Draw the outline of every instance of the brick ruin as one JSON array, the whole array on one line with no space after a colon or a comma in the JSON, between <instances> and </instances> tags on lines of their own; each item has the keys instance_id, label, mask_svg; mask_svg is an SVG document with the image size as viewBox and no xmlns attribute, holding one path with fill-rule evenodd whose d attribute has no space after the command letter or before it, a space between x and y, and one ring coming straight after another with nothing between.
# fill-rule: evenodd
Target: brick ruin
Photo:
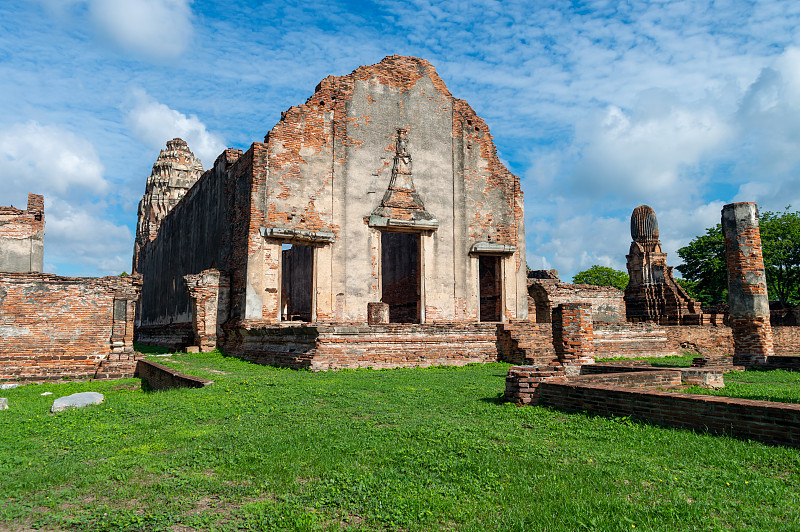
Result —
<instances>
[{"instance_id":1,"label":"brick ruin","mask_svg":"<svg viewBox=\"0 0 800 532\"><path fill-rule=\"evenodd\" d=\"M649 321L665 325L672 325L702 323L703 319L700 304L688 296L684 289L674 281L671 267L667 266L666 259L667 255L661 248L657 218L652 208L646 205L640 205L634 209L631 218L631 236L633 241L626 259L630 281L624 292L628 322Z\"/></svg>"},{"instance_id":2,"label":"brick ruin","mask_svg":"<svg viewBox=\"0 0 800 532\"><path fill-rule=\"evenodd\" d=\"M142 283L139 277L112 277L94 278L66 277L43 273L44 200L41 195L29 194L27 211L0 206L0 321L0 380L47 380L67 378L114 378L133 375L135 364L133 341L135 305Z\"/></svg>"},{"instance_id":3,"label":"brick ruin","mask_svg":"<svg viewBox=\"0 0 800 532\"><path fill-rule=\"evenodd\" d=\"M428 359L461 363L498 358L494 341L486 341L486 331L496 329L494 323L528 318L523 203L519 180L499 160L488 127L466 102L453 97L428 61L392 55L375 65L361 67L348 75L325 78L305 104L289 108L261 143L255 143L245 152L227 149L161 221L156 237L143 243L133 264L145 279L136 331L139 341L183 347L197 341L193 321L193 304L184 287L184 278L213 268L225 273L230 281L226 317L217 313L218 343L230 353L294 366L353 367L368 365L425 365ZM389 323L382 323L381 341L369 338L370 304L387 304ZM408 345L429 343L430 352L409 358L398 351L396 339ZM459 333L463 342L445 342L438 353L435 338L448 328ZM362 357L357 346L371 341L372 356ZM383 312L373 305L372 320L386 321ZM302 342L305 353L292 353L291 342Z\"/></svg>"},{"instance_id":4,"label":"brick ruin","mask_svg":"<svg viewBox=\"0 0 800 532\"><path fill-rule=\"evenodd\" d=\"M729 320L734 342L734 363L748 366L766 364L769 357L774 356L772 328L770 322L770 311L758 218L758 210L755 203L735 203L724 206L722 212L722 227L725 245L725 253L728 276L728 300L730 308Z\"/></svg>"},{"instance_id":5,"label":"brick ruin","mask_svg":"<svg viewBox=\"0 0 800 532\"><path fill-rule=\"evenodd\" d=\"M44 213L44 196L29 193L26 210L17 209L12 206L6 207L0 206L0 272L43 272L43 251L45 222Z\"/></svg>"}]
</instances>

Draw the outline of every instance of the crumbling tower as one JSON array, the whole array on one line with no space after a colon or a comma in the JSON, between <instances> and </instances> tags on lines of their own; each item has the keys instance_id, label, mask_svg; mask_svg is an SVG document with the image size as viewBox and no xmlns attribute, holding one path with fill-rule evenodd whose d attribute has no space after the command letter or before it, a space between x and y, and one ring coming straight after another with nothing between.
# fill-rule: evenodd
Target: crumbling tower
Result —
<instances>
[{"instance_id":1,"label":"crumbling tower","mask_svg":"<svg viewBox=\"0 0 800 532\"><path fill-rule=\"evenodd\" d=\"M687 294L675 281L672 274L672 267L667 266L666 261L667 254L663 252L659 238L658 224L655 212L650 206L640 205L634 209L631 218L631 230L632 242L627 260L627 267L630 279L624 295L627 318L630 322L650 321L664 325L668 324L697 323L701 318L700 305Z\"/></svg>"},{"instance_id":2,"label":"crumbling tower","mask_svg":"<svg viewBox=\"0 0 800 532\"><path fill-rule=\"evenodd\" d=\"M132 273L139 271L142 249L146 243L154 239L164 218L204 172L201 161L190 151L186 142L178 137L166 142L166 149L161 151L147 180L144 195L138 206L138 219L132 266Z\"/></svg>"}]
</instances>

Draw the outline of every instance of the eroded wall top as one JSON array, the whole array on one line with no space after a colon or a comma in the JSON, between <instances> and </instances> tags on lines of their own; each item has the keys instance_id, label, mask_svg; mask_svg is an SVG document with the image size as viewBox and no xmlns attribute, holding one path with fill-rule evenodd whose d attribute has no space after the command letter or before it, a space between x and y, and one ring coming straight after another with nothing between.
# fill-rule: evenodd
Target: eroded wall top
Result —
<instances>
[{"instance_id":1,"label":"eroded wall top","mask_svg":"<svg viewBox=\"0 0 800 532\"><path fill-rule=\"evenodd\" d=\"M11 272L43 272L43 245L45 220L44 215L44 201L43 196L30 193L28 197L27 210L17 209L12 206L6 207L0 206L0 271Z\"/></svg>"}]
</instances>

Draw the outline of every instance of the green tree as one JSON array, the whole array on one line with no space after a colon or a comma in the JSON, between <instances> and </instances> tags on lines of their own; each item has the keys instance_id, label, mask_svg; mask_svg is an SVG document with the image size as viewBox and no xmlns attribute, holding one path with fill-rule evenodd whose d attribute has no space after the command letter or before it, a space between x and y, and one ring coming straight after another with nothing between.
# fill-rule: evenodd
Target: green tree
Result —
<instances>
[{"instance_id":1,"label":"green tree","mask_svg":"<svg viewBox=\"0 0 800 532\"><path fill-rule=\"evenodd\" d=\"M780 301L785 304L797 304L800 300L800 213L790 211L788 206L782 214L766 211L761 213L759 222L765 270L770 299ZM727 271L725 261L724 242L720 224L708 229L705 235L698 236L686 246L677 251L684 263L676 267L686 279L693 283L692 291L697 299L706 304L722 303L727 301Z\"/></svg>"},{"instance_id":2,"label":"green tree","mask_svg":"<svg viewBox=\"0 0 800 532\"><path fill-rule=\"evenodd\" d=\"M594 265L588 269L575 274L572 280L573 283L590 284L600 286L612 286L620 290L625 290L629 281L629 276L625 272L604 266Z\"/></svg>"},{"instance_id":3,"label":"green tree","mask_svg":"<svg viewBox=\"0 0 800 532\"><path fill-rule=\"evenodd\" d=\"M678 254L684 263L675 268L681 272L684 279L690 282L692 287L690 294L702 303L708 305L727 302L727 272L725 260L725 251L721 225L717 225L706 230L706 234L696 237L686 246L679 249Z\"/></svg>"}]
</instances>

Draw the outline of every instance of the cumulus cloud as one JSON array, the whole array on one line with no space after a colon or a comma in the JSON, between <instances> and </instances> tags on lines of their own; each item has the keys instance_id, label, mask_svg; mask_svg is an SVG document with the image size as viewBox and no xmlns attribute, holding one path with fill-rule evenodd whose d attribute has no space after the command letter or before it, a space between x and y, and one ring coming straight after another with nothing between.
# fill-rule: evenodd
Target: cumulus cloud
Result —
<instances>
[{"instance_id":1,"label":"cumulus cloud","mask_svg":"<svg viewBox=\"0 0 800 532\"><path fill-rule=\"evenodd\" d=\"M600 116L579 126L575 143L582 147L574 181L574 191L595 194L601 192L623 198L652 196L667 194L672 196L698 192L698 185L706 180L691 171L703 158L717 151L731 136L731 128L714 108L707 106L692 107L678 103L671 94L653 90L641 95L636 107L631 113L612 105Z\"/></svg>"},{"instance_id":2,"label":"cumulus cloud","mask_svg":"<svg viewBox=\"0 0 800 532\"><path fill-rule=\"evenodd\" d=\"M114 224L107 215L103 199L112 193L112 188L104 175L104 168L91 142L61 127L30 122L13 125L0 132L0 172L2 176L4 205L13 204L20 208L26 208L28 192L43 194L45 199L45 262L53 273L84 275L98 273L119 273L129 266L133 238L128 227Z\"/></svg>"},{"instance_id":3,"label":"cumulus cloud","mask_svg":"<svg viewBox=\"0 0 800 532\"><path fill-rule=\"evenodd\" d=\"M88 205L64 201L57 197L47 198L45 251L48 263L58 263L68 265L77 273L85 275L87 267L105 275L114 275L130 269L133 241L133 235L128 227L114 224L101 210Z\"/></svg>"},{"instance_id":4,"label":"cumulus cloud","mask_svg":"<svg viewBox=\"0 0 800 532\"><path fill-rule=\"evenodd\" d=\"M3 176L4 195L23 205L28 192L55 194L61 197L75 197L87 193L104 193L108 188L108 183L103 176L104 168L92 144L85 139L57 126L43 125L33 121L15 124L4 130L0 130L0 172Z\"/></svg>"},{"instance_id":5,"label":"cumulus cloud","mask_svg":"<svg viewBox=\"0 0 800 532\"><path fill-rule=\"evenodd\" d=\"M217 156L226 148L224 140L221 135L209 132L204 124L194 115L187 116L158 102L143 91L135 90L134 95L135 104L128 114L128 119L134 135L141 141L156 150L163 148L167 140L178 137L186 141L190 148L201 160L206 169L210 168Z\"/></svg>"},{"instance_id":6,"label":"cumulus cloud","mask_svg":"<svg viewBox=\"0 0 800 532\"><path fill-rule=\"evenodd\" d=\"M79 19L86 14L97 32L126 51L150 58L167 59L178 57L185 51L191 41L193 33L192 21L193 17L189 0L39 0L56 19Z\"/></svg>"}]
</instances>

